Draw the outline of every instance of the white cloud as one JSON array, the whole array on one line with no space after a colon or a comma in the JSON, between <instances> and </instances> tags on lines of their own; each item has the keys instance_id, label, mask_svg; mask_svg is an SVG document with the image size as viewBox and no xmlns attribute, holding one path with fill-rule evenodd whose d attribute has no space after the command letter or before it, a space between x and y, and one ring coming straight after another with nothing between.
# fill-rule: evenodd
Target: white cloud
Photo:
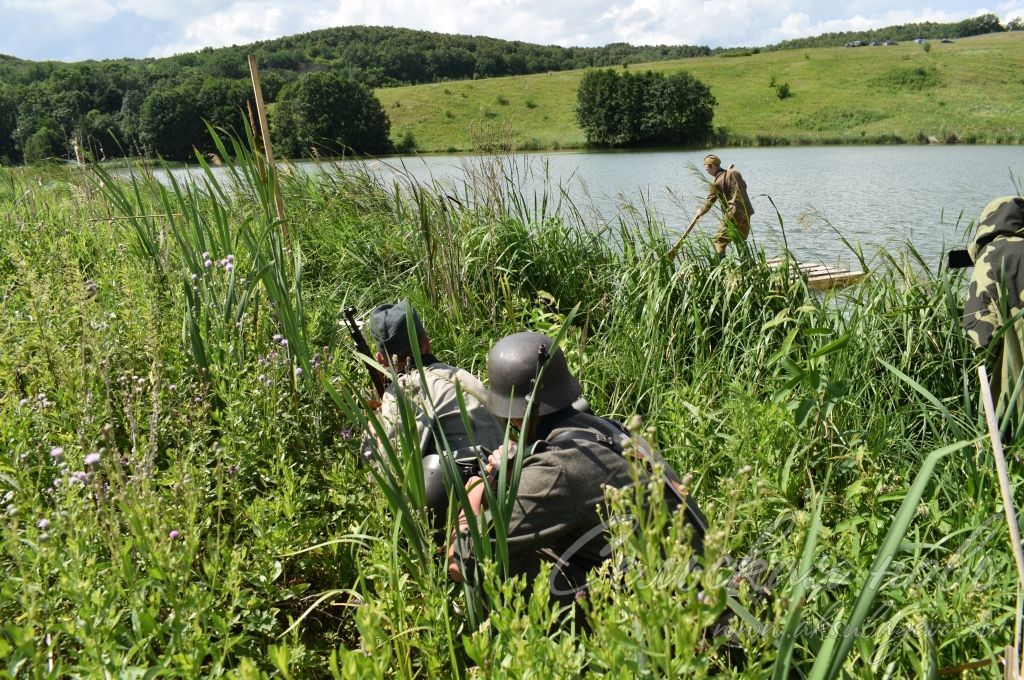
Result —
<instances>
[{"instance_id":1,"label":"white cloud","mask_svg":"<svg viewBox=\"0 0 1024 680\"><path fill-rule=\"evenodd\" d=\"M282 21L284 10L270 2L257 2L251 3L242 2L233 4L229 8L190 20L181 29L181 38L169 44L154 47L150 56L165 56L171 54L198 50L206 46L220 46L236 44L245 44L281 36L290 32Z\"/></svg>"},{"instance_id":2,"label":"white cloud","mask_svg":"<svg viewBox=\"0 0 1024 680\"><path fill-rule=\"evenodd\" d=\"M101 24L113 18L117 12L116 6L105 0L80 1L72 0L4 0L0 5L0 9L5 10L11 9L18 12L30 12L46 15L46 21L62 25L79 24Z\"/></svg>"}]
</instances>

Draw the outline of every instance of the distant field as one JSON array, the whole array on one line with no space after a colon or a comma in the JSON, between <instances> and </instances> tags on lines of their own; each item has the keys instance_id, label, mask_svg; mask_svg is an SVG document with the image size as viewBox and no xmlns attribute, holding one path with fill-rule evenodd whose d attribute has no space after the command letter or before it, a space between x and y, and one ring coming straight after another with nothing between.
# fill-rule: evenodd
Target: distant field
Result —
<instances>
[{"instance_id":1,"label":"distant field","mask_svg":"<svg viewBox=\"0 0 1024 680\"><path fill-rule=\"evenodd\" d=\"M820 48L755 54L739 57L716 56L629 66L630 70L689 71L709 85L718 102L714 124L728 144L908 143L943 142L992 143L1024 143L1024 33L1015 32L966 38L947 45L932 40L928 51L916 43L860 48ZM574 116L577 87L584 70L382 89L375 91L392 120L392 136L397 143L410 134L418 150L430 152L464 151L501 145L522 149L580 148L586 142ZM789 84L792 96L779 100L772 81Z\"/></svg>"}]
</instances>

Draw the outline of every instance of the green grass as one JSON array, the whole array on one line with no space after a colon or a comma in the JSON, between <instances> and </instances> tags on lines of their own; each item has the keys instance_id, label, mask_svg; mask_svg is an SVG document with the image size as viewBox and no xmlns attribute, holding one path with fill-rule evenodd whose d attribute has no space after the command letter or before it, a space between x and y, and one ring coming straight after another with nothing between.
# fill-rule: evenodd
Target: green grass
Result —
<instances>
[{"instance_id":1,"label":"green grass","mask_svg":"<svg viewBox=\"0 0 1024 680\"><path fill-rule=\"evenodd\" d=\"M709 85L719 104L714 118L723 144L795 144L905 142L960 140L982 143L1019 143L1024 137L1024 115L1017 104L1024 96L1024 38L1018 33L1001 33L958 40L952 44L937 44L927 53L914 43L864 48L821 48L752 54L748 56L720 56L629 66L635 70L648 68L669 73L685 69ZM576 92L583 70L516 77L381 89L375 91L392 120L392 135L396 140L408 129L414 133L419 150L430 152L508 147L531 149L578 148L586 141L575 121ZM789 83L791 95L780 100L773 83ZM498 96L508 99L508 106L493 106Z\"/></svg>"},{"instance_id":2,"label":"green grass","mask_svg":"<svg viewBox=\"0 0 1024 680\"><path fill-rule=\"evenodd\" d=\"M522 194L523 168L507 157L484 166L462 186L442 190L403 178L397 187L326 164L322 173L281 175L291 237L284 240L260 161L238 145L220 151L230 174L167 187L142 172L131 181L72 168L0 170L0 432L4 445L0 458L0 662L9 675L299 677L512 677L601 674L623 677L787 677L792 667L815 677L915 677L999 655L1011 637L1016 585L991 459L978 418L974 355L959 326L961 278L931 275L912 251L878 264L863 284L824 298L745 247L720 267L709 241L688 240L677 264L666 262L668 231L640 206L603 225L584 224L585 206L558 205L558 186L537 197ZM477 592L453 587L417 511L416 450L394 445L380 471L356 466L359 432L375 420L356 403L369 382L337 320L348 303L361 308L405 296L418 307L440 358L481 374L489 345L507 333L528 328L557 335L596 412L625 419L640 414L648 436L682 474L711 520L703 573L678 569L691 557L683 528L655 505L617 550L631 566L629 589L600 578L587 600L594 632L587 638L556 627L557 613L539 596L525 604L518 583L503 577L498 545L483 586L492 607L484 625ZM746 589L730 590L733 559L747 554L781 570L770 601L757 603ZM736 633L749 658L744 671L727 667L727 638L704 641L700 632L729 606L748 618ZM613 510L639 513L636 497L614 494ZM1019 444L1007 449L1014 479L1020 480ZM1002 677L996 664L976 673ZM855 637L836 634L852 622Z\"/></svg>"}]
</instances>

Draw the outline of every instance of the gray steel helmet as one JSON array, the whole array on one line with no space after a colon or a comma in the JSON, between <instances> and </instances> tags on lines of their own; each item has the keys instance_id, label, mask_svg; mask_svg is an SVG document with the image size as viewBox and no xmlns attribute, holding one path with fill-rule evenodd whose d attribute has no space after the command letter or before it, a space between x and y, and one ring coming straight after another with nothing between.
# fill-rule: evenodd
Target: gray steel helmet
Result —
<instances>
[{"instance_id":1,"label":"gray steel helmet","mask_svg":"<svg viewBox=\"0 0 1024 680\"><path fill-rule=\"evenodd\" d=\"M540 416L548 415L572 404L582 393L581 387L569 370L562 350L558 348L551 354L552 340L545 335L534 332L521 332L507 336L496 343L488 353L487 366L489 383L487 401L488 409L498 418L525 418L531 395L535 393L534 400L534 414Z\"/></svg>"}]
</instances>

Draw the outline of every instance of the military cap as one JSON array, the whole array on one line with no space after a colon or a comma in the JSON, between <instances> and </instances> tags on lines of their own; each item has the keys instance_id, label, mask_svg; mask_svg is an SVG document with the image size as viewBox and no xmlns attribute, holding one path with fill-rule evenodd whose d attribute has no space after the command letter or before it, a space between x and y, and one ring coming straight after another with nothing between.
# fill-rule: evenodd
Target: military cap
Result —
<instances>
[{"instance_id":1,"label":"military cap","mask_svg":"<svg viewBox=\"0 0 1024 680\"><path fill-rule=\"evenodd\" d=\"M721 167L721 159L717 156L713 154L708 154L704 159L703 164L706 166L717 166Z\"/></svg>"},{"instance_id":2,"label":"military cap","mask_svg":"<svg viewBox=\"0 0 1024 680\"><path fill-rule=\"evenodd\" d=\"M397 355L402 356L410 352L411 346L407 323L407 318L411 313L416 335L418 341L425 337L425 330L416 312L406 299L394 304L383 304L371 311L370 318L370 330L379 351L387 356Z\"/></svg>"}]
</instances>

